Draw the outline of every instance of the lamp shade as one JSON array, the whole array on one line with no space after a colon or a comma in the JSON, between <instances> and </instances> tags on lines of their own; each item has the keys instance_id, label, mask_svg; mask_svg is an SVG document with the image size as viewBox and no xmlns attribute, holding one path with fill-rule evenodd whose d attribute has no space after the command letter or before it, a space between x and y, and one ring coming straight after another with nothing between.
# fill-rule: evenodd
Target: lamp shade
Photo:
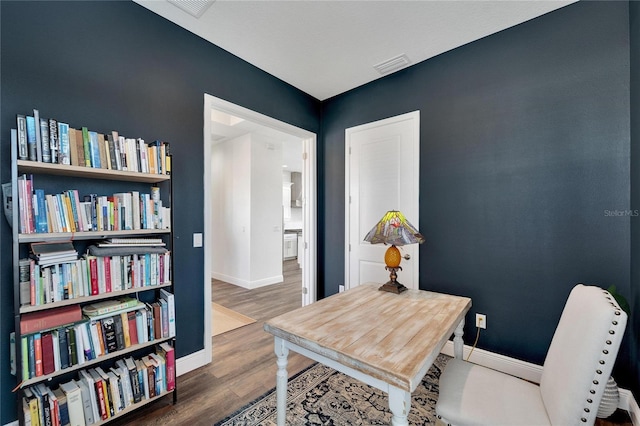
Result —
<instances>
[{"instance_id":1,"label":"lamp shade","mask_svg":"<svg viewBox=\"0 0 640 426\"><path fill-rule=\"evenodd\" d=\"M422 243L426 240L419 232L404 216L400 211L391 210L387 212L382 218L365 236L364 240L373 244L385 243L397 246L401 246L409 244Z\"/></svg>"}]
</instances>

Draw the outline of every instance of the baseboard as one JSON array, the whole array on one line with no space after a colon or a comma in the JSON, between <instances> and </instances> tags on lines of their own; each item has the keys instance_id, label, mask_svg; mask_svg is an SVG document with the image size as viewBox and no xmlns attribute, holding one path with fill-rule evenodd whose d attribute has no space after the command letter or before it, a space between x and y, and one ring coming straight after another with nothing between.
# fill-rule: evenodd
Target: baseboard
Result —
<instances>
[{"instance_id":1,"label":"baseboard","mask_svg":"<svg viewBox=\"0 0 640 426\"><path fill-rule=\"evenodd\" d=\"M542 366L491 352L481 349L475 348L472 353L469 362L489 368L539 384L542 374ZM640 426L640 409L631 391L620 388L620 397L618 408L628 412L634 426ZM440 352L449 356L453 356L454 352L454 346L452 341L448 341ZM471 350L470 346L464 344L463 351L463 359L467 359Z\"/></svg>"},{"instance_id":2,"label":"baseboard","mask_svg":"<svg viewBox=\"0 0 640 426\"><path fill-rule=\"evenodd\" d=\"M211 362L211 358L207 356L206 352L204 349L182 357L181 357L176 360L176 376L180 376L198 368L205 366Z\"/></svg>"},{"instance_id":3,"label":"baseboard","mask_svg":"<svg viewBox=\"0 0 640 426\"><path fill-rule=\"evenodd\" d=\"M212 271L212 278L244 288L249 290L253 289L283 282L284 278L282 274L258 280L251 281L239 279L239 278L218 273Z\"/></svg>"}]
</instances>

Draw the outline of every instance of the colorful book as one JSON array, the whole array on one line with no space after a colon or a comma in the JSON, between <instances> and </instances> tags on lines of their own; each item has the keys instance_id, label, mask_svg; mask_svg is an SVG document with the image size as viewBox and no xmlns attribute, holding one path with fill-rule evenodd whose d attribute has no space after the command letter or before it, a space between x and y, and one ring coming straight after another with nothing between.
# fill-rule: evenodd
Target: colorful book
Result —
<instances>
[{"instance_id":1,"label":"colorful book","mask_svg":"<svg viewBox=\"0 0 640 426\"><path fill-rule=\"evenodd\" d=\"M74 323L82 319L82 313L79 305L72 305L43 311L32 312L22 315L20 321L20 330L21 334L27 334L54 328L65 325Z\"/></svg>"}]
</instances>

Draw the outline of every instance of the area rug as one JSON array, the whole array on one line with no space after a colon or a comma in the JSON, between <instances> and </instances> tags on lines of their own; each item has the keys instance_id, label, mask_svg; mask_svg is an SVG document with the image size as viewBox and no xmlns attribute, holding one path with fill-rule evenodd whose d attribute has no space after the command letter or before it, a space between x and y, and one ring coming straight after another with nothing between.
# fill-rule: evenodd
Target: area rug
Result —
<instances>
[{"instance_id":1,"label":"area rug","mask_svg":"<svg viewBox=\"0 0 640 426\"><path fill-rule=\"evenodd\" d=\"M256 322L256 320L232 310L218 304L212 302L212 336L214 336L248 325Z\"/></svg>"},{"instance_id":2,"label":"area rug","mask_svg":"<svg viewBox=\"0 0 640 426\"><path fill-rule=\"evenodd\" d=\"M291 426L310 426L314 425L331 426L355 425L368 426L390 424L392 415L388 407L388 398L385 393L321 364L317 363L289 380L288 391L286 425ZM412 404L408 419L410 425L435 425L435 405L438 394L438 383L441 372L450 358L440 354L412 395ZM220 422L215 426L276 426L276 393L274 389Z\"/></svg>"}]
</instances>

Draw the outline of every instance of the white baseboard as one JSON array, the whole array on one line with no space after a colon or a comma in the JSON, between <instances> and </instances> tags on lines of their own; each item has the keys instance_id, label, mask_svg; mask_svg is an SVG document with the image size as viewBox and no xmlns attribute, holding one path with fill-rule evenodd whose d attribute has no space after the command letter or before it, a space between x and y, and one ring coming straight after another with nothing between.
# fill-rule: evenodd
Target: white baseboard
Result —
<instances>
[{"instance_id":1,"label":"white baseboard","mask_svg":"<svg viewBox=\"0 0 640 426\"><path fill-rule=\"evenodd\" d=\"M542 372L542 366L491 352L481 349L476 348L471 355L470 362L536 383L540 383ZM618 408L628 412L634 426L640 426L640 409L637 402L630 390L620 388L620 398ZM454 352L453 341L448 341L440 352L449 356L453 356ZM471 350L470 346L464 344L463 351L463 359L466 360Z\"/></svg>"},{"instance_id":2,"label":"white baseboard","mask_svg":"<svg viewBox=\"0 0 640 426\"><path fill-rule=\"evenodd\" d=\"M258 288L263 287L268 285L280 283L284 281L283 275L278 275L257 280L250 281L241 279L223 274L212 272L212 278L232 284L249 290Z\"/></svg>"},{"instance_id":3,"label":"white baseboard","mask_svg":"<svg viewBox=\"0 0 640 426\"><path fill-rule=\"evenodd\" d=\"M204 349L182 357L181 357L176 360L176 376L180 376L210 363L211 362L211 358L207 356L206 352Z\"/></svg>"}]
</instances>

